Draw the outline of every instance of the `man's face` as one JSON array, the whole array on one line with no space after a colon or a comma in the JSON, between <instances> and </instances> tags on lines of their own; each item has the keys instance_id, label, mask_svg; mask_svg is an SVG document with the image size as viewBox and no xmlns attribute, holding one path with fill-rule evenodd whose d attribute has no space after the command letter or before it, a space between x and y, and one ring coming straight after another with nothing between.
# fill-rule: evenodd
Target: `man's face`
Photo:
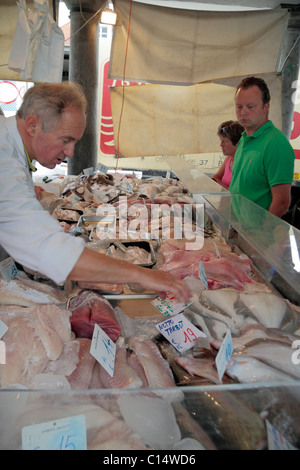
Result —
<instances>
[{"instance_id":1,"label":"man's face","mask_svg":"<svg viewBox=\"0 0 300 470\"><path fill-rule=\"evenodd\" d=\"M247 89L239 89L236 94L235 99L236 116L241 125L244 126L247 135L251 135L264 124L268 119L269 103L263 104L262 96L261 91L257 86L253 86Z\"/></svg>"},{"instance_id":2,"label":"man's face","mask_svg":"<svg viewBox=\"0 0 300 470\"><path fill-rule=\"evenodd\" d=\"M49 132L44 132L42 128L42 123L38 122L31 140L32 150L32 158L36 160L42 165L50 169L54 169L56 165L61 163L67 158L72 158L74 153L75 144L82 138L86 123L85 115L79 110L72 107L67 107L63 113L60 119L51 126Z\"/></svg>"}]
</instances>

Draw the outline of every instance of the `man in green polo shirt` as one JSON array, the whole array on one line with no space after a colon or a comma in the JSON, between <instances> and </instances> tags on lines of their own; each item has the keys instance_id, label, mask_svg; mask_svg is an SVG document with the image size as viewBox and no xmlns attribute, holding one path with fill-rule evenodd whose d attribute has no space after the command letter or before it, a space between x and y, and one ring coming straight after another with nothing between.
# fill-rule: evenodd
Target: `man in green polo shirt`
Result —
<instances>
[{"instance_id":1,"label":"man in green polo shirt","mask_svg":"<svg viewBox=\"0 0 300 470\"><path fill-rule=\"evenodd\" d=\"M295 153L288 140L282 132L274 126L268 118L270 103L270 93L264 80L254 77L247 77L237 87L235 98L236 115L239 122L244 126L245 130L240 140L235 156L232 181L229 189L232 194L239 194L249 199L278 217L282 217L288 210L290 203L291 184L293 180Z\"/></svg>"}]
</instances>

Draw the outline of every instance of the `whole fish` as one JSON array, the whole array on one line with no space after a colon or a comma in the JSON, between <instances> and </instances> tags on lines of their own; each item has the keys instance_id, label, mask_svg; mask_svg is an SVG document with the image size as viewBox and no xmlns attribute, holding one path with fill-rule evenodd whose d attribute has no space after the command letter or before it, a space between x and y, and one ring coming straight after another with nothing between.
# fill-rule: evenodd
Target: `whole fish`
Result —
<instances>
[{"instance_id":1,"label":"whole fish","mask_svg":"<svg viewBox=\"0 0 300 470\"><path fill-rule=\"evenodd\" d=\"M246 347L251 345L260 341L275 341L283 343L290 345L291 343L287 335L280 335L279 330L267 328L264 325L256 323L257 324L248 325L240 330L240 336L234 337L232 339L233 348L235 352L239 351L243 351ZM212 340L210 345L214 348L218 350L222 344L222 340Z\"/></svg>"},{"instance_id":2,"label":"whole fish","mask_svg":"<svg viewBox=\"0 0 300 470\"><path fill-rule=\"evenodd\" d=\"M266 447L266 431L264 423L259 414L240 399L232 392L223 390L219 391L212 390L201 392L197 391L189 393L189 398L186 402L186 408L209 436L219 450L258 450Z\"/></svg>"},{"instance_id":3,"label":"whole fish","mask_svg":"<svg viewBox=\"0 0 300 470\"><path fill-rule=\"evenodd\" d=\"M195 439L207 450L217 450L216 446L209 436L203 429L201 426L186 409L181 403L176 402L172 404L175 413L176 419L181 431L182 438L190 438Z\"/></svg>"},{"instance_id":4,"label":"whole fish","mask_svg":"<svg viewBox=\"0 0 300 470\"><path fill-rule=\"evenodd\" d=\"M293 364L292 360L292 356L293 350L290 345L285 344L273 341L268 342L261 342L251 346L247 347L242 354L254 357L269 365L290 375L297 379L300 379L300 368L298 364Z\"/></svg>"},{"instance_id":5,"label":"whole fish","mask_svg":"<svg viewBox=\"0 0 300 470\"><path fill-rule=\"evenodd\" d=\"M242 383L248 383L255 382L259 383L276 382L289 382L293 379L291 376L275 369L253 357L245 355L237 355L232 357L227 365L226 370L226 374Z\"/></svg>"}]
</instances>

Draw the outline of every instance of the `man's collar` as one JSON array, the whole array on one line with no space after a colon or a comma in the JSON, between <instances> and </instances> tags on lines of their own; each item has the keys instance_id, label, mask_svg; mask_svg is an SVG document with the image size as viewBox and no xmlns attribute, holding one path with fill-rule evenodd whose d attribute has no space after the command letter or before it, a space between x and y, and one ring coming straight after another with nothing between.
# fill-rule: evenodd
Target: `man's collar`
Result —
<instances>
[{"instance_id":1,"label":"man's collar","mask_svg":"<svg viewBox=\"0 0 300 470\"><path fill-rule=\"evenodd\" d=\"M260 136L265 130L271 127L273 127L273 125L272 121L269 120L265 123L259 128L251 135L246 137L252 138L256 138Z\"/></svg>"},{"instance_id":2,"label":"man's collar","mask_svg":"<svg viewBox=\"0 0 300 470\"><path fill-rule=\"evenodd\" d=\"M26 148L25 149L25 145L24 147L25 153L28 161L29 169L29 170L33 172L37 171L37 168L35 168L30 159Z\"/></svg>"}]
</instances>

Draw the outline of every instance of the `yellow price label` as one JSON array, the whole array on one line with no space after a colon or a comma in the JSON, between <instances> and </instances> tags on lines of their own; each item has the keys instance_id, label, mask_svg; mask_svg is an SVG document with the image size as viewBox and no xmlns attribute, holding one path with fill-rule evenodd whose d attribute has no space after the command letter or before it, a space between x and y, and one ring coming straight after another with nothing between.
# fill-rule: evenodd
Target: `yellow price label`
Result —
<instances>
[{"instance_id":1,"label":"yellow price label","mask_svg":"<svg viewBox=\"0 0 300 470\"><path fill-rule=\"evenodd\" d=\"M300 180L300 173L294 173L294 180Z\"/></svg>"}]
</instances>

